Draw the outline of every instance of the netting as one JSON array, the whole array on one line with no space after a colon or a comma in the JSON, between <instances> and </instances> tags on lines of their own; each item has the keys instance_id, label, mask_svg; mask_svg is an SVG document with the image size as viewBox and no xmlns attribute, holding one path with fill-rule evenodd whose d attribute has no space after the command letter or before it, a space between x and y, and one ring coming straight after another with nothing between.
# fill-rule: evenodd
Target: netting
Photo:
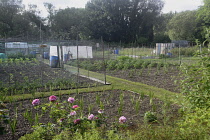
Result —
<instances>
[{"instance_id":1,"label":"netting","mask_svg":"<svg viewBox=\"0 0 210 140\"><path fill-rule=\"evenodd\" d=\"M113 71L135 69L135 74L138 69L144 69L148 67L148 71L152 67L157 67L157 69L169 63L180 64L183 58L190 54L189 50L194 50L192 46L190 46L183 48L181 46L175 47L170 44L139 44L133 43L128 45L120 43L104 43L103 40L93 41L84 41L71 40L67 41L61 41L29 42L31 41L23 42L1 42L1 51L7 56L1 60L0 67L0 88L5 90L5 87L8 87L7 91L11 94L15 93L14 89L22 93L28 93L38 91L48 91L62 89L70 89L94 86L98 86L106 84L110 84L106 81L107 73L111 73ZM185 63L193 62L190 56ZM182 49L188 49L185 53ZM100 73L98 75L94 72Z\"/></svg>"}]
</instances>

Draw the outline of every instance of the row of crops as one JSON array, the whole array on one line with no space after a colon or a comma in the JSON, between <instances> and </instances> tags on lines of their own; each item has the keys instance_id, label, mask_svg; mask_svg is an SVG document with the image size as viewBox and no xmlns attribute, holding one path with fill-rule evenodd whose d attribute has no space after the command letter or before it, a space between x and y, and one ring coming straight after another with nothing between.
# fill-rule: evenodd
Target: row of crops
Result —
<instances>
[{"instance_id":1,"label":"row of crops","mask_svg":"<svg viewBox=\"0 0 210 140\"><path fill-rule=\"evenodd\" d=\"M103 61L104 60L79 60L79 67L88 70L93 71L97 70L98 71L102 71L106 69L107 70L120 70L137 69L141 69L157 67L157 69L160 69L162 67L168 67L173 64L168 63L163 60L161 61L155 61L143 59L136 59L126 56L120 56L116 59L112 59ZM69 65L76 66L77 68L78 64L77 60L69 62L68 63ZM174 65L176 65L175 63Z\"/></svg>"},{"instance_id":2,"label":"row of crops","mask_svg":"<svg viewBox=\"0 0 210 140\"><path fill-rule=\"evenodd\" d=\"M32 94L38 91L38 92L43 91L51 91L61 89L72 89L80 87L96 86L97 84L98 83L91 82L87 79L79 77L67 71L60 69L53 69L49 67L50 66L34 58L8 58L10 59L1 60L0 63L0 85L1 95L9 94L10 95L19 94L23 94L28 93Z\"/></svg>"}]
</instances>

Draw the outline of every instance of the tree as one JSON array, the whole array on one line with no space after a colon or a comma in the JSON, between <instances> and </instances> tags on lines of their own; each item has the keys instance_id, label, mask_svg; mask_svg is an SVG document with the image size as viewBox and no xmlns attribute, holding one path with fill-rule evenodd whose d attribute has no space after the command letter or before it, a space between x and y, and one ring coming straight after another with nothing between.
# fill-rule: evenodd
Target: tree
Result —
<instances>
[{"instance_id":1,"label":"tree","mask_svg":"<svg viewBox=\"0 0 210 140\"><path fill-rule=\"evenodd\" d=\"M174 15L175 17L176 13L170 12L168 12L170 13L162 14L158 17L154 26L154 42L157 43L164 43L171 42L170 37L169 39L168 33L167 26L169 22L173 17Z\"/></svg>"},{"instance_id":2,"label":"tree","mask_svg":"<svg viewBox=\"0 0 210 140\"><path fill-rule=\"evenodd\" d=\"M84 20L86 13L85 14L85 9L79 8L67 8L65 9L61 9L54 15L53 19L52 30L54 33L55 38L66 39L76 39L78 34L79 34L83 31L84 25L85 20Z\"/></svg>"},{"instance_id":3,"label":"tree","mask_svg":"<svg viewBox=\"0 0 210 140\"><path fill-rule=\"evenodd\" d=\"M48 30L48 28L45 24L45 20L47 20L43 18L39 15L40 13L40 12L37 7L37 5L35 5L29 4L29 10L25 11L24 10L25 15L29 22L30 26L30 28L28 30L28 35L29 39L37 40L41 40L40 41L44 38L46 37L44 36Z\"/></svg>"},{"instance_id":4,"label":"tree","mask_svg":"<svg viewBox=\"0 0 210 140\"><path fill-rule=\"evenodd\" d=\"M15 26L13 19L14 21L14 17L18 14L19 11L20 13L21 5L21 1L19 0L0 0L0 35L1 37L5 37L9 36L13 34L14 24Z\"/></svg>"},{"instance_id":5,"label":"tree","mask_svg":"<svg viewBox=\"0 0 210 140\"><path fill-rule=\"evenodd\" d=\"M204 5L199 8L196 15L197 17L198 26L197 31L197 39L201 39L199 40L203 41L205 40L206 28L209 28L210 26L210 0L203 0L204 4Z\"/></svg>"},{"instance_id":6,"label":"tree","mask_svg":"<svg viewBox=\"0 0 210 140\"><path fill-rule=\"evenodd\" d=\"M142 37L147 38L149 42L153 40L153 29L154 23L157 17L160 13L164 3L160 0L105 0L107 1L99 0L91 0L86 4L86 8L88 15L88 23L87 25L90 30L90 36L93 38L98 39L102 37L106 41L112 41L117 42L121 41L126 43L133 42L137 40Z\"/></svg>"},{"instance_id":7,"label":"tree","mask_svg":"<svg viewBox=\"0 0 210 140\"><path fill-rule=\"evenodd\" d=\"M168 28L168 33L171 40L183 40L194 41L195 39L195 34L197 25L196 18L196 11L185 11L180 13L179 13L174 16L170 21L167 28Z\"/></svg>"},{"instance_id":8,"label":"tree","mask_svg":"<svg viewBox=\"0 0 210 140\"><path fill-rule=\"evenodd\" d=\"M36 32L40 30L40 24L41 26L43 31L46 31L46 28L45 28L43 19L39 16L38 15L39 12L36 5L29 5L29 7L30 7L28 11L25 10L21 0L1 0L0 3L0 37L26 39L39 39L40 35L40 32Z\"/></svg>"},{"instance_id":9,"label":"tree","mask_svg":"<svg viewBox=\"0 0 210 140\"><path fill-rule=\"evenodd\" d=\"M47 18L48 22L48 26L51 27L53 23L53 18L56 12L55 9L56 8L52 5L54 4L48 3L44 3L44 5L47 10L48 14Z\"/></svg>"}]
</instances>

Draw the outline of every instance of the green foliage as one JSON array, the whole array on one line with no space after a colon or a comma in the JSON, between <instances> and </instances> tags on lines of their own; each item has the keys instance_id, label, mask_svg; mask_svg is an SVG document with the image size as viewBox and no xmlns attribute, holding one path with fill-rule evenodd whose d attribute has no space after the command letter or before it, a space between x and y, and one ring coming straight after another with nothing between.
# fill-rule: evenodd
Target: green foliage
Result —
<instances>
[{"instance_id":1,"label":"green foliage","mask_svg":"<svg viewBox=\"0 0 210 140\"><path fill-rule=\"evenodd\" d=\"M168 35L162 34L155 34L153 42L156 43L162 42L160 43L166 43L171 42L171 40Z\"/></svg>"},{"instance_id":2,"label":"green foliage","mask_svg":"<svg viewBox=\"0 0 210 140\"><path fill-rule=\"evenodd\" d=\"M95 61L94 64L95 69L100 70L104 70L104 64L105 66L104 61L100 60L101 61Z\"/></svg>"},{"instance_id":3,"label":"green foliage","mask_svg":"<svg viewBox=\"0 0 210 140\"><path fill-rule=\"evenodd\" d=\"M54 131L53 128L53 124L48 123L47 125L42 125L42 124L39 126L34 126L34 130L31 134L27 134L21 137L20 140L32 140L30 139L37 140L52 139L52 136L56 135L52 132Z\"/></svg>"},{"instance_id":4,"label":"green foliage","mask_svg":"<svg viewBox=\"0 0 210 140\"><path fill-rule=\"evenodd\" d=\"M169 22L173 17L174 15L175 17L176 13L171 12L169 13L161 14L156 21L155 25L154 26L154 38L153 42L156 43L166 43L171 42L171 41L168 35L168 31L167 26Z\"/></svg>"},{"instance_id":5,"label":"green foliage","mask_svg":"<svg viewBox=\"0 0 210 140\"><path fill-rule=\"evenodd\" d=\"M132 69L133 68L133 64L132 60L126 60L123 65L124 65L124 69L123 67L124 70Z\"/></svg>"},{"instance_id":6,"label":"green foliage","mask_svg":"<svg viewBox=\"0 0 210 140\"><path fill-rule=\"evenodd\" d=\"M206 127L208 129L205 129L206 133L210 128L210 120L209 122L210 116L210 108L206 109L196 108L191 112L187 113L184 114L184 119L179 122L178 124L180 127L182 131L187 131L186 128L188 129L195 128L195 127L198 128Z\"/></svg>"},{"instance_id":7,"label":"green foliage","mask_svg":"<svg viewBox=\"0 0 210 140\"><path fill-rule=\"evenodd\" d=\"M103 114L104 113L100 113L96 116L93 115L91 118L87 118L82 115L83 102L85 102L82 100L71 103L65 101L61 102L52 96L52 99L56 99L48 103L42 104L38 104L34 105L34 111L42 110L42 114L40 116L37 112L34 117L30 112L26 112L23 114L26 119L30 120L34 121L34 129L33 133L25 135L26 136L21 137L21 139L30 139L33 137L38 140L39 139L52 139L53 136L54 138L55 139L64 139L64 134L66 139L67 138L72 137L76 134L77 135L75 136L80 135L85 137L86 135L91 129L100 128L102 124L105 126L105 118ZM49 122L52 122L53 124L50 123L46 124L39 124L39 119L41 116L47 114L49 113ZM76 109L73 105L77 102L78 102L79 108L77 105ZM66 132L68 132L68 135L66 135ZM71 112L70 114L68 113Z\"/></svg>"},{"instance_id":8,"label":"green foliage","mask_svg":"<svg viewBox=\"0 0 210 140\"><path fill-rule=\"evenodd\" d=\"M157 121L157 117L155 113L150 111L149 111L145 113L144 116L144 120L147 122L153 122Z\"/></svg>"},{"instance_id":9,"label":"green foliage","mask_svg":"<svg viewBox=\"0 0 210 140\"><path fill-rule=\"evenodd\" d=\"M191 104L195 107L204 108L209 108L210 104L210 63L210 59L209 54L210 54L209 50L205 52L199 52L198 55L200 56L200 60L198 62L193 65L187 65L187 64L182 66L182 75L185 79L181 81L182 92L186 97Z\"/></svg>"},{"instance_id":10,"label":"green foliage","mask_svg":"<svg viewBox=\"0 0 210 140\"><path fill-rule=\"evenodd\" d=\"M1 63L0 62L0 67L2 67L5 75L8 76L8 80L5 82L0 82L0 97L4 98L6 94L7 95L22 94L28 93L32 93L31 94L37 91L41 88L45 87L44 91L45 90L49 90L51 88L52 90L57 89L64 89L75 88L76 79L74 78L66 78L62 76L63 77L58 77L60 73L58 73L54 72L55 76L51 77L46 73L48 72L39 72L45 76L41 77L40 77L39 73L35 75L29 74L26 72L25 68L32 66L40 67L40 63L36 62L38 61L34 59L31 60L27 59L25 60L21 58L19 59L14 59L10 58L5 61ZM6 70L10 67L14 69L13 73L8 73ZM78 86L86 86L83 82L79 83L78 82ZM43 77L46 76L49 78L46 82ZM23 79L18 78L16 78L20 76ZM23 80L20 83L19 80ZM30 76L32 75L33 77Z\"/></svg>"},{"instance_id":11,"label":"green foliage","mask_svg":"<svg viewBox=\"0 0 210 140\"><path fill-rule=\"evenodd\" d=\"M117 60L108 60L107 63L107 69L110 70L115 70L117 67L116 66L118 62Z\"/></svg>"},{"instance_id":12,"label":"green foliage","mask_svg":"<svg viewBox=\"0 0 210 140\"><path fill-rule=\"evenodd\" d=\"M128 56L120 56L116 58L118 59L116 60L124 62L128 60L130 60L134 59Z\"/></svg>"},{"instance_id":13,"label":"green foliage","mask_svg":"<svg viewBox=\"0 0 210 140\"><path fill-rule=\"evenodd\" d=\"M32 111L27 109L23 114L23 117L27 120L29 120L27 121L31 124L29 125L33 125L34 121L32 114Z\"/></svg>"},{"instance_id":14,"label":"green foliage","mask_svg":"<svg viewBox=\"0 0 210 140\"><path fill-rule=\"evenodd\" d=\"M197 21L199 26L198 26L197 30L199 34L197 36L198 39L202 41L204 41L206 38L205 33L206 35L206 28L209 28L210 26L210 10L209 12L210 1L208 0L203 0L204 4L204 5L200 7L197 11L196 18L197 16Z\"/></svg>"},{"instance_id":15,"label":"green foliage","mask_svg":"<svg viewBox=\"0 0 210 140\"><path fill-rule=\"evenodd\" d=\"M152 29L156 19L160 12L163 6L163 2L161 0L151 1L141 0L143 1L131 1L127 0L109 1L93 0L87 3L86 8L88 15L88 20L86 28L89 28L91 38L99 39L99 38L103 37L104 41L108 41L117 42L121 41L127 43L136 41L138 38L140 43L147 41L152 41L153 30Z\"/></svg>"},{"instance_id":16,"label":"green foliage","mask_svg":"<svg viewBox=\"0 0 210 140\"><path fill-rule=\"evenodd\" d=\"M25 55L23 53L14 53L14 54L9 54L9 55L7 55L8 58L15 60L15 59L23 59L23 60L28 60L29 59L29 60L32 60L33 58L36 58L36 56L32 55L33 54ZM28 58L28 59L27 58Z\"/></svg>"},{"instance_id":17,"label":"green foliage","mask_svg":"<svg viewBox=\"0 0 210 140\"><path fill-rule=\"evenodd\" d=\"M207 128L204 132L203 129L205 128L195 127L189 127L189 130L187 131L182 131L179 126L175 125L176 126L162 126L144 125L140 125L137 131L131 131L127 134L129 138L129 139L134 140L172 140L209 140L209 137L208 130ZM197 131L194 131L195 130Z\"/></svg>"},{"instance_id":18,"label":"green foliage","mask_svg":"<svg viewBox=\"0 0 210 140\"><path fill-rule=\"evenodd\" d=\"M113 130L105 130L93 128L92 129L86 132L82 135L81 133L77 132L75 132L73 136L69 136L69 131L67 130L62 131L60 134L55 136L54 138L53 136L53 140L68 140L72 139L79 140L106 140L104 139L113 140L122 140L124 139Z\"/></svg>"},{"instance_id":19,"label":"green foliage","mask_svg":"<svg viewBox=\"0 0 210 140\"><path fill-rule=\"evenodd\" d=\"M85 34L85 31L88 32L84 24L87 22L86 17L86 13L85 9L81 8L76 8L72 7L72 8L61 9L59 10L55 13L51 13L52 29L53 36L50 36L53 38L68 39L72 40L76 40L79 32L80 34L81 39Z\"/></svg>"},{"instance_id":20,"label":"green foliage","mask_svg":"<svg viewBox=\"0 0 210 140\"><path fill-rule=\"evenodd\" d=\"M94 127L90 129L83 134L79 133L81 132L76 132L72 135L70 135L71 131L67 129L63 130L59 135L55 135L51 125L50 127L50 124L47 126L43 126L35 127L35 131L32 133L21 137L20 140L28 140L32 139L37 140L43 139L62 140L115 140L123 140L127 139L134 140L164 140L164 139L171 140L177 140L181 139L190 140L209 140L209 136L207 127L201 127L199 124L199 127L193 125L193 127L179 127L179 125L175 126L176 127L170 126L164 126L140 125L139 124L138 129L131 130L126 131L126 130L122 131L108 130L99 129L95 128Z\"/></svg>"},{"instance_id":21,"label":"green foliage","mask_svg":"<svg viewBox=\"0 0 210 140\"><path fill-rule=\"evenodd\" d=\"M140 44L148 43L149 42L148 38L143 37L139 37L138 39L137 37L137 43Z\"/></svg>"},{"instance_id":22,"label":"green foliage","mask_svg":"<svg viewBox=\"0 0 210 140\"><path fill-rule=\"evenodd\" d=\"M179 56L179 54L182 56L189 57L194 56L199 49L198 46L193 46L195 47L183 47L179 48L177 47L172 49L171 52L174 56Z\"/></svg>"},{"instance_id":23,"label":"green foliage","mask_svg":"<svg viewBox=\"0 0 210 140\"><path fill-rule=\"evenodd\" d=\"M208 56L206 57L204 56L197 64L189 66L182 66L183 76L186 78L182 81L181 82L182 88L182 92L187 98L193 106L200 107L209 107L210 105L210 84L209 86L210 80L210 65L209 67L210 60Z\"/></svg>"},{"instance_id":24,"label":"green foliage","mask_svg":"<svg viewBox=\"0 0 210 140\"><path fill-rule=\"evenodd\" d=\"M9 124L9 112L5 104L0 100L0 135L2 135L6 133L5 130L7 124Z\"/></svg>"},{"instance_id":25,"label":"green foliage","mask_svg":"<svg viewBox=\"0 0 210 140\"><path fill-rule=\"evenodd\" d=\"M170 21L167 28L168 28L168 33L171 40L183 40L194 41L195 39L196 24L196 20L194 20L196 17L196 11L184 11L186 12L182 12L175 15Z\"/></svg>"},{"instance_id":26,"label":"green foliage","mask_svg":"<svg viewBox=\"0 0 210 140\"><path fill-rule=\"evenodd\" d=\"M159 57L161 59L169 57L168 56L164 54L160 54Z\"/></svg>"},{"instance_id":27,"label":"green foliage","mask_svg":"<svg viewBox=\"0 0 210 140\"><path fill-rule=\"evenodd\" d=\"M129 70L134 68L135 69L139 69L143 68L143 69L147 68L147 67L151 69L153 67L163 67L164 63L162 62L156 62L148 60L139 59L135 59L128 56L120 56L113 60L112 59L105 61L105 65L107 70ZM90 60L92 61L85 60L81 60L80 63L80 68L81 68L92 71L99 70L99 71L104 70L104 61L100 60L101 61L95 60L97 61ZM68 64L77 67L76 61ZM132 75L136 72L132 70L130 74Z\"/></svg>"},{"instance_id":28,"label":"green foliage","mask_svg":"<svg viewBox=\"0 0 210 140\"><path fill-rule=\"evenodd\" d=\"M144 61L142 64L142 68L147 68L150 63L149 61Z\"/></svg>"},{"instance_id":29,"label":"green foliage","mask_svg":"<svg viewBox=\"0 0 210 140\"><path fill-rule=\"evenodd\" d=\"M87 61L89 60L83 62L85 62L85 63L83 67L88 70L95 70L96 68L96 64L95 63L91 63L91 61ZM83 65L82 63L81 65Z\"/></svg>"},{"instance_id":30,"label":"green foliage","mask_svg":"<svg viewBox=\"0 0 210 140\"><path fill-rule=\"evenodd\" d=\"M210 116L210 111L209 109L205 109L195 108L194 110L188 113L185 113L183 119L178 122L178 126L180 129L182 135L189 134L187 135L192 134L195 138L193 139L199 139L208 140L210 136L209 137L210 124L210 120L209 122Z\"/></svg>"},{"instance_id":31,"label":"green foliage","mask_svg":"<svg viewBox=\"0 0 210 140\"><path fill-rule=\"evenodd\" d=\"M135 69L137 69L141 68L141 67L144 62L144 61L140 59L136 59L138 60L134 61L134 65L133 63Z\"/></svg>"}]
</instances>

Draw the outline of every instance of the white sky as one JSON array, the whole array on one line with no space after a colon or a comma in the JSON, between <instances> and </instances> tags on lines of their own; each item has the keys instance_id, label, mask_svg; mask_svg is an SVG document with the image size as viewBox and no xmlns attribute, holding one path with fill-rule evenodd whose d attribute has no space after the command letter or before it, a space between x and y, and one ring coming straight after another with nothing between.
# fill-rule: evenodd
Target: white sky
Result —
<instances>
[{"instance_id":1,"label":"white sky","mask_svg":"<svg viewBox=\"0 0 210 140\"><path fill-rule=\"evenodd\" d=\"M42 16L45 17L47 16L47 13L44 7L43 3L45 2L52 3L56 8L57 9L63 9L67 7L75 7L80 8L78 7L84 8L88 0L22 0L25 5L27 6L29 4L36 4L41 11L42 12ZM202 0L163 0L165 3L165 5L162 11L165 13L167 13L171 11L175 11L179 12L187 10L194 10L196 9L203 4Z\"/></svg>"}]
</instances>

